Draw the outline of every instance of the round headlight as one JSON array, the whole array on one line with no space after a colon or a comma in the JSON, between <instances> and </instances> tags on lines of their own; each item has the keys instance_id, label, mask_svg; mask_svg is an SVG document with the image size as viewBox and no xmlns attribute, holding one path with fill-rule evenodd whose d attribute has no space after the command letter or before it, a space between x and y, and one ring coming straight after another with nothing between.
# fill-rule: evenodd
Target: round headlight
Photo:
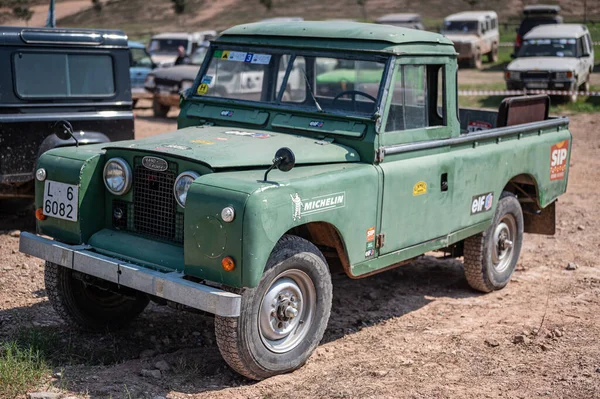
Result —
<instances>
[{"instance_id":1,"label":"round headlight","mask_svg":"<svg viewBox=\"0 0 600 399\"><path fill-rule=\"evenodd\" d=\"M186 197L187 199L187 193L193 181L199 177L198 173L191 171L185 171L178 176L175 182L174 187L174 194L177 202L181 207L185 207Z\"/></svg>"},{"instance_id":2,"label":"round headlight","mask_svg":"<svg viewBox=\"0 0 600 399\"><path fill-rule=\"evenodd\" d=\"M235 216L235 212L233 207L229 206L223 209L221 213L221 217L224 222L231 222L234 220Z\"/></svg>"},{"instance_id":3,"label":"round headlight","mask_svg":"<svg viewBox=\"0 0 600 399\"><path fill-rule=\"evenodd\" d=\"M104 183L109 192L115 195L122 195L128 192L131 186L132 178L131 179L132 174L131 169L125 160L121 158L111 158L106 164L104 168Z\"/></svg>"}]
</instances>

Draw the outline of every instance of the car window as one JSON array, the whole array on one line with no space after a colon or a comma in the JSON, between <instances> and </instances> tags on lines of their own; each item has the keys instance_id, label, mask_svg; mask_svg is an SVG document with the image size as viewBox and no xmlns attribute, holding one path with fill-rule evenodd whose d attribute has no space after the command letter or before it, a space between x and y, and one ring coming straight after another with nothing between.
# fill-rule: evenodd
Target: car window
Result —
<instances>
[{"instance_id":1,"label":"car window","mask_svg":"<svg viewBox=\"0 0 600 399\"><path fill-rule=\"evenodd\" d=\"M91 55L87 54L20 53L14 54L14 71L16 92L22 97L49 98L62 98L86 96L110 96L115 93L115 89L112 56L100 54Z\"/></svg>"},{"instance_id":2,"label":"car window","mask_svg":"<svg viewBox=\"0 0 600 399\"><path fill-rule=\"evenodd\" d=\"M306 69L306 61L304 57L300 56L295 57L287 84L282 95L282 102L289 102L302 103L306 101L306 84L303 73ZM289 56L283 56L280 61L280 66L278 74L278 81L277 86L280 87L285 75L289 61Z\"/></svg>"},{"instance_id":3,"label":"car window","mask_svg":"<svg viewBox=\"0 0 600 399\"><path fill-rule=\"evenodd\" d=\"M518 53L518 57L541 57L545 56L556 57L576 57L578 52L578 46L581 46L581 41L574 39L529 39L524 41L522 46Z\"/></svg>"},{"instance_id":4,"label":"car window","mask_svg":"<svg viewBox=\"0 0 600 399\"><path fill-rule=\"evenodd\" d=\"M150 57L144 49L140 48L131 48L131 67L152 67L153 63Z\"/></svg>"},{"instance_id":5,"label":"car window","mask_svg":"<svg viewBox=\"0 0 600 399\"><path fill-rule=\"evenodd\" d=\"M444 28L443 30L449 32L477 32L479 24L477 21L445 21Z\"/></svg>"},{"instance_id":6,"label":"car window","mask_svg":"<svg viewBox=\"0 0 600 399\"><path fill-rule=\"evenodd\" d=\"M184 39L152 39L149 46L149 51L152 53L158 53L177 54L179 46L182 46L187 52L188 46L188 40Z\"/></svg>"}]
</instances>

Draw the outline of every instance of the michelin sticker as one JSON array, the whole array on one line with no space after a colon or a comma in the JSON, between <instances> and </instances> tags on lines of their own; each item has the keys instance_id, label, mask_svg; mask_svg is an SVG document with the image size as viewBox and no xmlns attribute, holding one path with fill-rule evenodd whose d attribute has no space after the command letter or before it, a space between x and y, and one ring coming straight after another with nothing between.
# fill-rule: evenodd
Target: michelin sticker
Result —
<instances>
[{"instance_id":1,"label":"michelin sticker","mask_svg":"<svg viewBox=\"0 0 600 399\"><path fill-rule=\"evenodd\" d=\"M489 211L492 207L493 203L493 192L477 195L472 197L471 210L471 215L473 215Z\"/></svg>"},{"instance_id":2,"label":"michelin sticker","mask_svg":"<svg viewBox=\"0 0 600 399\"><path fill-rule=\"evenodd\" d=\"M345 207L345 192L334 193L315 197L304 199L297 193L290 195L293 206L293 220L295 221L299 220L304 216L306 216Z\"/></svg>"}]
</instances>

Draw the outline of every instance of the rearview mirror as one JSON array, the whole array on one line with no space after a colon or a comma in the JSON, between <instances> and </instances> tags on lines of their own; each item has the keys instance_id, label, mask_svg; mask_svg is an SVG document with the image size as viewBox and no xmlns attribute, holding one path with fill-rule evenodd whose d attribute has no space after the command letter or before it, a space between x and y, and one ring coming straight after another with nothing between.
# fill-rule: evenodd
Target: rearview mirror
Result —
<instances>
[{"instance_id":1,"label":"rearview mirror","mask_svg":"<svg viewBox=\"0 0 600 399\"><path fill-rule=\"evenodd\" d=\"M286 147L282 147L276 151L275 156L273 160L273 164L268 168L264 175L264 180L266 183L268 174L272 169L276 168L283 172L287 172L291 170L295 165L295 156L291 149Z\"/></svg>"}]
</instances>

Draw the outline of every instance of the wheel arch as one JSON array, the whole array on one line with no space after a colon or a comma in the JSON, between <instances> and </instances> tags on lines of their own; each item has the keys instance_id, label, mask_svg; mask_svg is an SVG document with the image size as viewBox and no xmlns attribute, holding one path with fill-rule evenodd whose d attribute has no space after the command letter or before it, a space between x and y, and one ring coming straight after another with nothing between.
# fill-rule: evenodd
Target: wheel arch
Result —
<instances>
[{"instance_id":1,"label":"wheel arch","mask_svg":"<svg viewBox=\"0 0 600 399\"><path fill-rule=\"evenodd\" d=\"M338 230L336 226L329 222L321 221L315 221L296 226L288 230L285 234L298 236L307 240L319 248L327 260L331 272L338 272L343 270L347 276L352 277L350 264L344 239L342 233Z\"/></svg>"},{"instance_id":2,"label":"wheel arch","mask_svg":"<svg viewBox=\"0 0 600 399\"><path fill-rule=\"evenodd\" d=\"M555 200L549 204L545 204L540 193L538 181L532 174L527 173L523 173L514 176L506 183L502 191L506 191L515 194L522 208L524 221L524 232L529 233L551 235L555 234Z\"/></svg>"}]
</instances>

